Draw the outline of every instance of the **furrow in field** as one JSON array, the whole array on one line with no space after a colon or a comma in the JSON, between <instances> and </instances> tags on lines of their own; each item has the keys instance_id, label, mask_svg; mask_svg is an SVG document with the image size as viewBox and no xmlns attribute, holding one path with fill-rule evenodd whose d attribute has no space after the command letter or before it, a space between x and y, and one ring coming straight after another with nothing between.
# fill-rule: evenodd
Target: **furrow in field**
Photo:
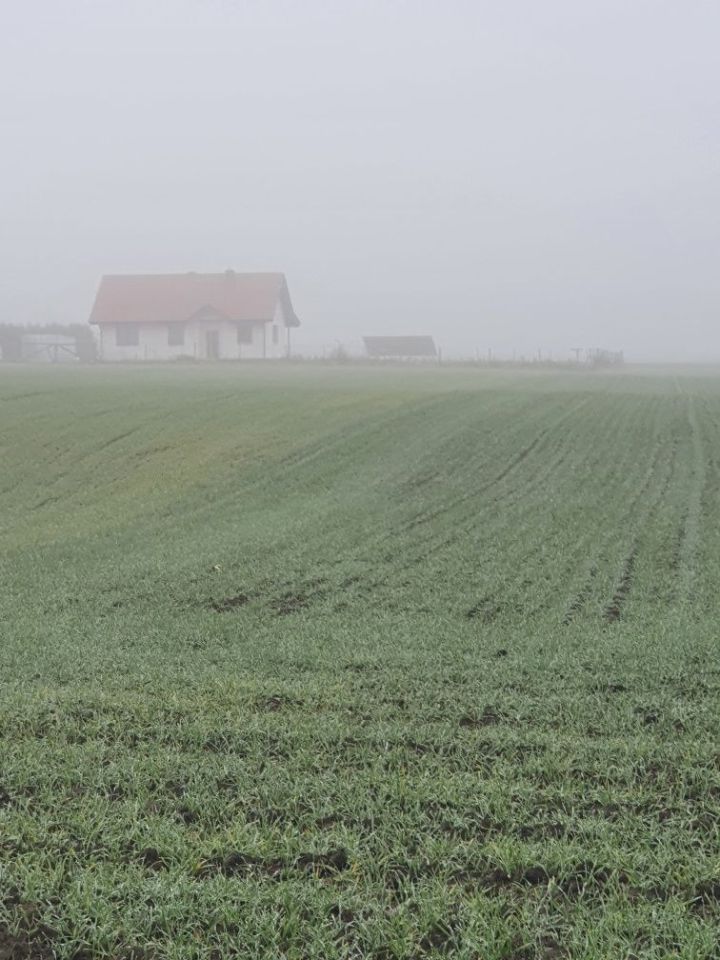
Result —
<instances>
[{"instance_id":1,"label":"furrow in field","mask_svg":"<svg viewBox=\"0 0 720 960\"><path fill-rule=\"evenodd\" d=\"M694 596L699 566L698 553L704 500L707 484L706 445L703 439L699 413L695 408L695 402L680 390L680 395L669 402L666 447L673 457L673 471L637 536L637 557L634 571L635 587L627 609L627 616L646 620L666 617L670 611L678 612L696 602Z\"/></svg>"},{"instance_id":2,"label":"furrow in field","mask_svg":"<svg viewBox=\"0 0 720 960\"><path fill-rule=\"evenodd\" d=\"M605 609L602 617L606 623L611 623L621 619L624 607L633 584L633 576L637 553L637 547L634 543L623 561L620 575L611 601Z\"/></svg>"},{"instance_id":3,"label":"furrow in field","mask_svg":"<svg viewBox=\"0 0 720 960\"><path fill-rule=\"evenodd\" d=\"M470 501L477 502L480 497L499 485L519 468L532 454L540 451L546 438L576 412L577 408L588 402L587 398L583 398L576 402L572 410L566 410L548 426L541 426L539 432L523 443L519 450L514 448L514 443L505 443L503 447L512 451L510 459L500 470L495 472L486 480L473 482L472 478L468 478L468 490L453 498L447 498L430 509L424 509L406 522L405 529L410 530L420 525L431 523L444 514L454 510L463 504ZM528 436L527 423L525 423L524 428L517 432L522 436ZM548 412L540 410L539 419L544 420Z\"/></svg>"},{"instance_id":4,"label":"furrow in field","mask_svg":"<svg viewBox=\"0 0 720 960\"><path fill-rule=\"evenodd\" d=\"M678 470L680 460L678 445L673 435L676 425L671 409L668 415L666 434L662 442L663 456L651 487L647 489L642 502L635 512L634 522L629 525L629 544L621 561L613 593L603 612L604 622L611 623L625 617L629 612L628 607L632 596L638 598L633 603L633 610L644 617L653 617L664 603L657 593L656 580L659 560L662 554L662 530L670 508L672 485L676 482L683 482Z\"/></svg>"},{"instance_id":5,"label":"furrow in field","mask_svg":"<svg viewBox=\"0 0 720 960\"><path fill-rule=\"evenodd\" d=\"M456 592L458 583L482 585L465 607L465 615L488 623L510 611L532 617L554 603L594 539L592 524L586 537L586 525L560 523L563 510L576 494L580 475L596 485L599 499L608 485L608 472L624 465L624 476L630 476L637 461L637 449L627 450L627 464L607 457L616 437L616 425L610 416L598 420L592 408L578 412L563 432L555 432L532 457L532 469L512 471L512 483L491 500L474 503L466 498L435 523L427 535L419 536L419 530L397 552L400 558L372 583L374 591L397 586L401 574L427 582L427 593L438 594L447 583L446 593ZM647 425L641 416L637 427ZM448 603L441 597L435 602Z\"/></svg>"},{"instance_id":6,"label":"furrow in field","mask_svg":"<svg viewBox=\"0 0 720 960\"><path fill-rule=\"evenodd\" d=\"M509 515L516 504L523 504L533 497L534 492L542 489L549 477L558 472L566 457L570 439L570 432L545 437L542 448L543 457L532 472L507 471L506 477L512 472L512 482L501 492L491 499L486 500L467 497L455 503L453 508L447 510L442 522L426 533L421 534L416 530L408 542L398 569L408 568L454 548L469 555L473 555L477 548L477 541L485 539L498 522L505 523L504 516Z\"/></svg>"},{"instance_id":7,"label":"furrow in field","mask_svg":"<svg viewBox=\"0 0 720 960\"><path fill-rule=\"evenodd\" d=\"M720 452L720 415L717 398L711 397L701 402L695 397L695 420L703 453L701 466L703 483L701 492L695 491L696 515L693 519L693 502L691 497L686 508L689 523L684 523L678 534L678 572L682 571L684 560L689 568L682 573L678 593L685 606L691 605L698 613L702 612L709 616L720 614L720 595L716 586L720 575ZM697 484L699 469L695 467L695 479Z\"/></svg>"},{"instance_id":8,"label":"furrow in field","mask_svg":"<svg viewBox=\"0 0 720 960\"><path fill-rule=\"evenodd\" d=\"M484 405L479 417L476 407L468 423L454 423L443 418L437 431L425 435L424 450L426 466L420 466L422 493L416 494L418 482L414 479L409 487L403 481L404 497L395 507L394 514L401 518L408 492L413 498L434 503L431 510L425 510L424 520L434 519L432 523L417 522L417 514L409 523L403 519L389 523L385 529L370 527L363 543L354 545L355 558L368 568L375 571L369 582L364 578L363 589L380 589L406 571L426 565L430 557L467 536L478 513L476 498L477 476L496 461L488 456L487 448L495 425ZM504 434L504 444L515 443L513 436L527 436L527 429L510 430ZM519 471L503 468L506 476L513 474L512 487L518 480L522 485L528 481ZM508 415L507 420L514 425L518 418ZM440 471L446 479L438 483ZM456 490L466 491L458 496Z\"/></svg>"},{"instance_id":9,"label":"furrow in field","mask_svg":"<svg viewBox=\"0 0 720 960\"><path fill-rule=\"evenodd\" d=\"M435 584L452 583L455 591L472 570L470 581L481 587L465 606L465 616L488 623L506 614L533 617L553 605L597 538L594 524L601 522L596 516L592 524L563 523L561 518L577 495L581 475L596 491L595 498L601 500L615 470L622 468L624 477L632 477L637 464L637 447L625 448L627 463L607 456L615 445L617 426L609 416L598 423L592 408L583 412L532 457L533 470L514 472L512 485L480 508L464 503L444 519L440 532L423 540L421 550L409 550L403 568L425 577L431 590ZM638 417L638 430L647 425L645 417Z\"/></svg>"},{"instance_id":10,"label":"furrow in field","mask_svg":"<svg viewBox=\"0 0 720 960\"><path fill-rule=\"evenodd\" d=\"M617 529L627 524L645 494L657 464L660 452L657 444L650 447L645 468L639 452L642 448L642 441L637 445L630 443L624 444L612 455L616 442L618 425L614 423L604 443L595 443L597 458L595 462L596 475L586 491L587 503L583 522L573 526L572 535L566 543L567 563L559 587L580 577L578 584L561 615L562 622L567 625L583 614L598 590L598 583L608 562L606 554ZM625 416L619 427L629 432L632 425ZM640 431L643 425L643 416L638 416L635 428Z\"/></svg>"},{"instance_id":11,"label":"furrow in field","mask_svg":"<svg viewBox=\"0 0 720 960\"><path fill-rule=\"evenodd\" d=\"M665 443L662 432L663 411L662 404L655 412L655 428L649 437L647 418L640 419L638 432L624 435L623 450L638 463L638 453L644 443L652 442L646 468L641 475L624 472L628 465L611 461L614 467L609 492L603 503L614 503L622 508L615 517L608 517L608 521L600 531L584 576L575 594L568 603L562 619L567 626L583 615L593 616L595 610L599 610L601 618L607 622L618 619L627 601L631 589L641 532L665 494L671 481L675 462L674 449ZM613 575L613 556L620 555ZM611 458L613 452L611 447L607 452Z\"/></svg>"},{"instance_id":12,"label":"furrow in field","mask_svg":"<svg viewBox=\"0 0 720 960\"><path fill-rule=\"evenodd\" d=\"M694 399L691 395L687 400L687 419L690 427L692 458L692 470L686 498L686 506L677 538L677 559L676 594L678 602L685 603L690 601L695 573L696 560L703 509L703 498L706 481L706 463L704 447Z\"/></svg>"}]
</instances>

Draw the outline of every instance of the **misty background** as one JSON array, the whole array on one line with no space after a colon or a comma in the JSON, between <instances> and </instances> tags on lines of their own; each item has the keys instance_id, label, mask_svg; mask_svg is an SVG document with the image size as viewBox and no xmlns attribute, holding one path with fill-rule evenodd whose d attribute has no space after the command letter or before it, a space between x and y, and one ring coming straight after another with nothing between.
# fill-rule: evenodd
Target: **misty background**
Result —
<instances>
[{"instance_id":1,"label":"misty background","mask_svg":"<svg viewBox=\"0 0 720 960\"><path fill-rule=\"evenodd\" d=\"M246 270L284 270L302 327L294 337L295 348L312 352L340 341L352 348L362 334L432 333L448 354L552 352L563 359L573 346L623 349L631 360L720 360L720 4L712 0L285 0L0 0L0 322L42 323L86 321L102 273Z\"/></svg>"}]
</instances>

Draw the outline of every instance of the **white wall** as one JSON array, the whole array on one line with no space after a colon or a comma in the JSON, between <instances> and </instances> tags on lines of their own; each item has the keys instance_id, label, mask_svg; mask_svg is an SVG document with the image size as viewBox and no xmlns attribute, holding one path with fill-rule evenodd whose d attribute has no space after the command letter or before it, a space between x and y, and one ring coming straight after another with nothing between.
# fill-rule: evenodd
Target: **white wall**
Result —
<instances>
[{"instance_id":1,"label":"white wall","mask_svg":"<svg viewBox=\"0 0 720 960\"><path fill-rule=\"evenodd\" d=\"M238 343L236 324L226 321L194 321L185 325L184 345L168 345L168 323L147 323L139 325L139 342L137 346L118 346L116 340L116 325L101 325L100 330L100 350L102 359L108 361L159 361L190 357L197 359L207 359L207 332L216 330L219 335L219 359L275 359L287 356L287 330L284 325L283 309L279 304L272 323L255 324L252 329L252 343ZM273 328L277 329L277 343L273 343Z\"/></svg>"},{"instance_id":2,"label":"white wall","mask_svg":"<svg viewBox=\"0 0 720 960\"><path fill-rule=\"evenodd\" d=\"M290 327L286 327L286 318L282 303L279 299L276 305L275 312L272 325L268 324L267 337L269 343L272 343L272 327L278 328L278 344L272 348L274 352L270 355L274 357L286 357L290 355Z\"/></svg>"}]
</instances>

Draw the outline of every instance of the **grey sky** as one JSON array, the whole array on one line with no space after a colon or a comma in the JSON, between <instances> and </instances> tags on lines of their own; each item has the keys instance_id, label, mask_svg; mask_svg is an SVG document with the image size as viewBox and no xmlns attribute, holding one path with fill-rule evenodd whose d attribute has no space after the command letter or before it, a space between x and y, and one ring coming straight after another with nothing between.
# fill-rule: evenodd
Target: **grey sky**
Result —
<instances>
[{"instance_id":1,"label":"grey sky","mask_svg":"<svg viewBox=\"0 0 720 960\"><path fill-rule=\"evenodd\" d=\"M297 343L318 346L371 333L433 333L448 352L552 350L563 357L574 345L619 347L638 359L720 359L720 4L712 0L160 0L0 0L0 200L0 319L26 322L86 320L101 273L270 268L285 271L303 327Z\"/></svg>"}]
</instances>

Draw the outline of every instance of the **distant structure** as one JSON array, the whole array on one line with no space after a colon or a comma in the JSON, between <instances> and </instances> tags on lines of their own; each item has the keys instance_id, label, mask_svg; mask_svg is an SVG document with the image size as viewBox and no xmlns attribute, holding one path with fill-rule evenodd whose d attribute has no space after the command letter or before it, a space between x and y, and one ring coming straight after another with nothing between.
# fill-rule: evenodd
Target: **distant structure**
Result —
<instances>
[{"instance_id":1,"label":"distant structure","mask_svg":"<svg viewBox=\"0 0 720 960\"><path fill-rule=\"evenodd\" d=\"M290 330L300 324L292 306L286 281L283 273L238 273L228 270L219 274L118 275L102 277L90 319L100 330L100 357L106 361L162 361L185 358L202 360L277 359L290 355Z\"/></svg>"},{"instance_id":2,"label":"distant structure","mask_svg":"<svg viewBox=\"0 0 720 960\"><path fill-rule=\"evenodd\" d=\"M21 349L21 359L24 361L54 363L78 361L79 357L78 346L75 337L49 333L23 334L20 339Z\"/></svg>"},{"instance_id":3,"label":"distant structure","mask_svg":"<svg viewBox=\"0 0 720 960\"><path fill-rule=\"evenodd\" d=\"M438 358L439 354L432 336L365 336L363 339L367 356L378 359L429 359Z\"/></svg>"},{"instance_id":4,"label":"distant structure","mask_svg":"<svg viewBox=\"0 0 720 960\"><path fill-rule=\"evenodd\" d=\"M622 366L624 363L624 355L622 351L612 351L598 348L594 348L587 351L587 359L589 364L596 368L613 367Z\"/></svg>"}]
</instances>

